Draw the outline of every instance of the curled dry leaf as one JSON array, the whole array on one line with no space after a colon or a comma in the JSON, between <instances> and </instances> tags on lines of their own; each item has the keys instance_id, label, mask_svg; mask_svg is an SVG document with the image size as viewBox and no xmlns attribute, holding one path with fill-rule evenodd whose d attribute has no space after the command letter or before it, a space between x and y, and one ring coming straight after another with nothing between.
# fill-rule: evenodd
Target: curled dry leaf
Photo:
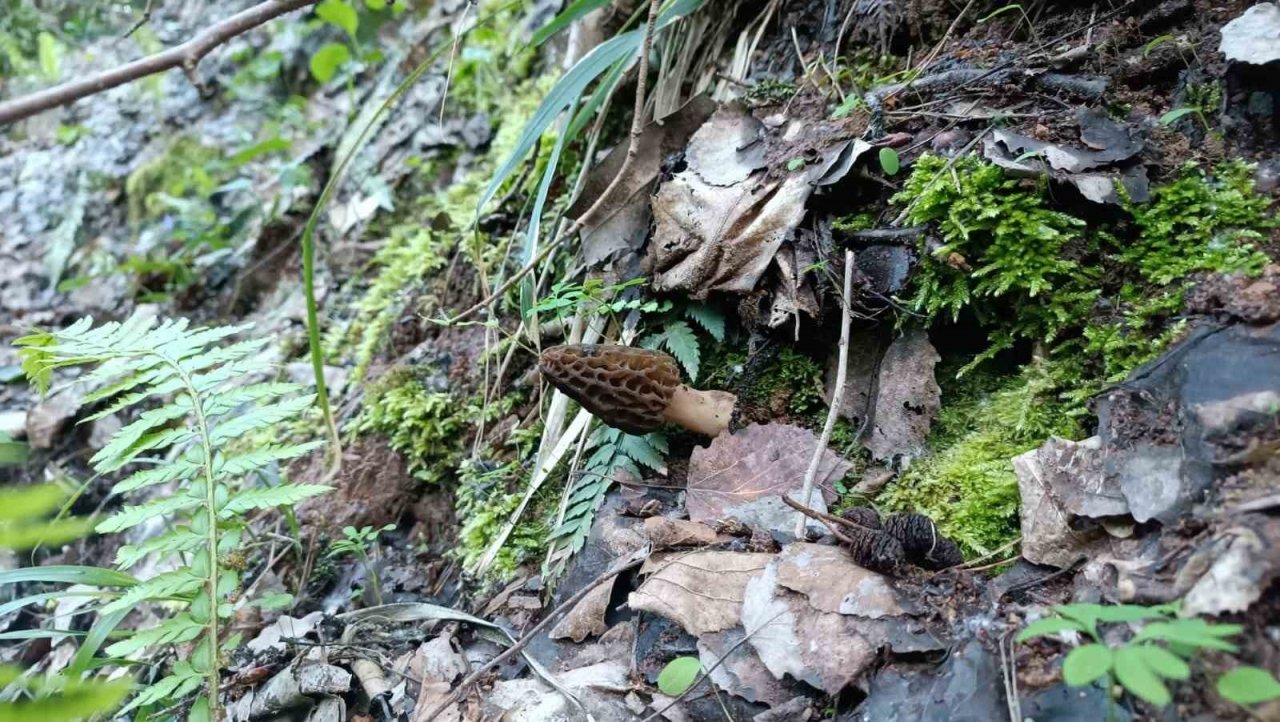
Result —
<instances>
[{"instance_id":1,"label":"curled dry leaf","mask_svg":"<svg viewBox=\"0 0 1280 722\"><path fill-rule=\"evenodd\" d=\"M794 543L787 546L779 556L777 563L777 581L781 586L804 595L813 608L823 612L856 615L873 619L904 614L907 610L903 606L887 577L859 566L852 561L846 551L838 547L804 543Z\"/></svg>"},{"instance_id":2,"label":"curled dry leaf","mask_svg":"<svg viewBox=\"0 0 1280 722\"><path fill-rule=\"evenodd\" d=\"M780 246L806 215L806 203L813 190L813 181L826 170L826 164L815 166L813 171L772 177L766 172L765 145L758 141L762 130L760 122L739 105L733 104L721 108L692 136L686 156L687 168L662 185L652 204L656 227L651 245L655 290L684 291L694 298L705 298L712 291L750 293L773 261ZM833 159L839 155L840 146L830 152Z\"/></svg>"},{"instance_id":3,"label":"curled dry leaf","mask_svg":"<svg viewBox=\"0 0 1280 722\"><path fill-rule=\"evenodd\" d=\"M582 234L582 251L584 259L589 265L598 265L624 252L639 250L647 236L650 222L649 193L658 176L663 158L684 147L691 134L699 128L715 109L715 103L704 95L699 95L674 112L648 124L635 144L636 154L628 174L601 203L592 218L585 219ZM582 193L566 213L571 217L577 217L590 208L608 187L621 168L628 150L628 144L622 143L617 146L598 164L589 171L584 181Z\"/></svg>"}]
</instances>

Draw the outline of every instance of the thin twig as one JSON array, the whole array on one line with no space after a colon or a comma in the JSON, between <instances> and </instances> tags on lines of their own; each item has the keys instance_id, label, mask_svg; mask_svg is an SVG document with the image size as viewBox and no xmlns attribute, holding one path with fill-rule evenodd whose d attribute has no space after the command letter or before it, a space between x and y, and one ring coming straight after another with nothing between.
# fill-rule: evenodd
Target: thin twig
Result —
<instances>
[{"instance_id":1,"label":"thin twig","mask_svg":"<svg viewBox=\"0 0 1280 722\"><path fill-rule=\"evenodd\" d=\"M123 37L127 38L133 35L139 29L150 20L153 8L153 4L154 0L147 0L146 4L141 14L136 22L124 33Z\"/></svg>"},{"instance_id":2,"label":"thin twig","mask_svg":"<svg viewBox=\"0 0 1280 722\"><path fill-rule=\"evenodd\" d=\"M822 523L833 536L837 540L851 546L856 546L854 540L844 534L836 528L830 520L837 519L842 522L848 521L835 517L831 517L801 504L785 496L780 497L786 504L802 514L802 519L806 516Z\"/></svg>"},{"instance_id":3,"label":"thin twig","mask_svg":"<svg viewBox=\"0 0 1280 722\"><path fill-rule=\"evenodd\" d=\"M1020 553L1012 557L978 566L962 566L961 568L971 572L976 572L985 571L1005 564L1009 564L1015 562L1022 557Z\"/></svg>"},{"instance_id":4,"label":"thin twig","mask_svg":"<svg viewBox=\"0 0 1280 722\"><path fill-rule=\"evenodd\" d=\"M782 610L753 630L747 633L739 640L732 644L720 658L706 670L683 692L670 700L666 705L641 720L641 722L651 722L661 716L687 696L704 681L709 680L711 673L727 660L741 646L762 629L771 624L787 610Z\"/></svg>"},{"instance_id":5,"label":"thin twig","mask_svg":"<svg viewBox=\"0 0 1280 722\"><path fill-rule=\"evenodd\" d=\"M847 376L848 360L848 341L851 323L851 310L852 280L854 265L854 255L852 251L846 251L842 304L842 319L841 334L838 348L839 360L836 383L833 390L832 401L822 432L814 451L804 478L800 502L806 505L810 504L815 480L823 455L826 451L838 416ZM796 539L804 539L805 520L804 516L797 516L794 532Z\"/></svg>"},{"instance_id":6,"label":"thin twig","mask_svg":"<svg viewBox=\"0 0 1280 722\"><path fill-rule=\"evenodd\" d=\"M540 622L530 629L514 644L485 664L476 669L451 690L449 694L419 721L430 722L451 706L460 700L465 691L479 680L482 676L522 651L526 647L547 627L598 587L611 580L619 574L640 565L648 557L648 549L645 548L620 561L590 582L558 606Z\"/></svg>"},{"instance_id":7,"label":"thin twig","mask_svg":"<svg viewBox=\"0 0 1280 722\"><path fill-rule=\"evenodd\" d=\"M453 77L456 59L464 32L454 33L454 40L447 68L444 88L442 93L438 123L441 127L444 122L448 96ZM459 21L455 27L461 27L465 25L467 15L473 8L473 3L469 2L464 8Z\"/></svg>"},{"instance_id":8,"label":"thin twig","mask_svg":"<svg viewBox=\"0 0 1280 722\"><path fill-rule=\"evenodd\" d=\"M962 565L961 568L968 569L973 569L984 562L999 555L1018 544L1022 541L1022 535L1017 536L1017 537L987 554L969 561Z\"/></svg>"},{"instance_id":9,"label":"thin twig","mask_svg":"<svg viewBox=\"0 0 1280 722\"><path fill-rule=\"evenodd\" d=\"M281 15L314 4L319 0L267 0L211 26L184 43L89 77L76 80L0 103L0 125L9 124L55 107L61 106L156 73L179 67L191 72L202 58L218 46L239 35Z\"/></svg>"},{"instance_id":10,"label":"thin twig","mask_svg":"<svg viewBox=\"0 0 1280 722\"><path fill-rule=\"evenodd\" d=\"M604 190L586 211L579 216L569 227L560 233L536 256L498 287L494 292L471 307L444 321L446 325L452 324L488 307L501 297L525 276L536 268L553 252L567 240L577 234L605 203L630 172L631 167L639 153L639 140L644 128L644 112L649 60L660 2L656 0L650 0L649 14L641 46L635 102L627 152L619 171Z\"/></svg>"}]
</instances>

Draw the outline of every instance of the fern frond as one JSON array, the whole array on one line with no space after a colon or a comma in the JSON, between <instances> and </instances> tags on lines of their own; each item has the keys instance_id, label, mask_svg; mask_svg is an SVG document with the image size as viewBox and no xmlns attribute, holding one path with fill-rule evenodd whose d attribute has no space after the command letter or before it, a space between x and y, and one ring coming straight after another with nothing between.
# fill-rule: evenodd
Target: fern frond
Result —
<instances>
[{"instance_id":1,"label":"fern frond","mask_svg":"<svg viewBox=\"0 0 1280 722\"><path fill-rule=\"evenodd\" d=\"M115 563L120 569L129 569L150 554L167 554L192 552L198 550L205 541L204 537L196 533L188 526L183 526L147 540L141 544L122 546L117 552Z\"/></svg>"},{"instance_id":2,"label":"fern frond","mask_svg":"<svg viewBox=\"0 0 1280 722\"><path fill-rule=\"evenodd\" d=\"M665 464L665 456L667 452L666 439L659 434L650 434L645 436L623 435L618 451L626 457L654 471L662 471Z\"/></svg>"},{"instance_id":3,"label":"fern frond","mask_svg":"<svg viewBox=\"0 0 1280 722\"><path fill-rule=\"evenodd\" d=\"M165 406L144 412L133 422L120 429L95 455L95 459L118 458L124 454L146 434L156 428L178 419L185 418L191 411L192 405L189 399L181 398Z\"/></svg>"},{"instance_id":4,"label":"fern frond","mask_svg":"<svg viewBox=\"0 0 1280 722\"><path fill-rule=\"evenodd\" d=\"M186 495L179 495L170 497L162 497L137 506L127 506L98 524L94 529L99 533L110 533L122 531L152 519L195 507L201 503L201 499Z\"/></svg>"},{"instance_id":5,"label":"fern frond","mask_svg":"<svg viewBox=\"0 0 1280 722\"><path fill-rule=\"evenodd\" d=\"M201 675L193 668L189 662L181 662L175 665L174 673L143 689L139 695L117 713L121 717L134 709L174 697L181 688L191 684L198 686L202 679Z\"/></svg>"},{"instance_id":6,"label":"fern frond","mask_svg":"<svg viewBox=\"0 0 1280 722\"><path fill-rule=\"evenodd\" d=\"M725 339L725 328L726 324L725 317L719 309L706 304L692 304L685 307L685 315L695 322L711 335L719 343L723 343Z\"/></svg>"},{"instance_id":7,"label":"fern frond","mask_svg":"<svg viewBox=\"0 0 1280 722\"><path fill-rule=\"evenodd\" d=\"M277 424L295 417L302 411L311 406L315 399L315 395L305 395L290 398L272 405L257 407L246 413L233 416L219 424L215 424L210 431L210 442L216 446L220 446L245 434Z\"/></svg>"},{"instance_id":8,"label":"fern frond","mask_svg":"<svg viewBox=\"0 0 1280 722\"><path fill-rule=\"evenodd\" d=\"M288 395L299 391L303 388L299 384L271 382L265 383L253 384L228 390L206 400L203 405L204 413L208 416L216 416L233 411L245 404Z\"/></svg>"},{"instance_id":9,"label":"fern frond","mask_svg":"<svg viewBox=\"0 0 1280 722\"><path fill-rule=\"evenodd\" d=\"M164 366L164 361L158 357L148 358L150 365L144 368L135 368L129 373L116 360L101 365L84 378L85 384L91 388L83 397L83 403L87 405L113 397L142 385L153 385L169 377L174 373L171 367ZM90 421L105 416L107 412L100 412L85 419Z\"/></svg>"},{"instance_id":10,"label":"fern frond","mask_svg":"<svg viewBox=\"0 0 1280 722\"><path fill-rule=\"evenodd\" d=\"M145 434L119 453L111 455L105 446L90 459L97 471L104 473L115 471L127 465L144 452L182 445L196 438L196 431L186 428L169 428Z\"/></svg>"},{"instance_id":11,"label":"fern frond","mask_svg":"<svg viewBox=\"0 0 1280 722\"><path fill-rule=\"evenodd\" d=\"M232 476L239 477L268 466L273 463L300 457L324 445L322 440L303 444L257 450L226 458L218 457L215 461L213 471L215 479Z\"/></svg>"},{"instance_id":12,"label":"fern frond","mask_svg":"<svg viewBox=\"0 0 1280 722\"><path fill-rule=\"evenodd\" d=\"M332 490L329 486L309 484L286 484L278 486L253 489L241 492L226 503L219 511L219 516L225 519L253 509L268 508L294 504L304 499L322 494Z\"/></svg>"},{"instance_id":13,"label":"fern frond","mask_svg":"<svg viewBox=\"0 0 1280 722\"><path fill-rule=\"evenodd\" d=\"M167 598L190 594L200 589L206 580L186 569L163 573L141 582L137 585L129 588L117 599L103 607L102 612L104 614L127 609L145 600Z\"/></svg>"},{"instance_id":14,"label":"fern frond","mask_svg":"<svg viewBox=\"0 0 1280 722\"><path fill-rule=\"evenodd\" d=\"M624 472L636 478L641 478L640 464L659 471L664 465L668 446L666 438L658 432L642 436L628 435L614 428L600 426L587 443L593 448L575 481L566 491L562 517L546 539L548 550L543 565L543 575L551 580L563 573L568 560L582 549L590 532L596 513L619 474Z\"/></svg>"},{"instance_id":15,"label":"fern frond","mask_svg":"<svg viewBox=\"0 0 1280 722\"><path fill-rule=\"evenodd\" d=\"M221 653L233 650L239 635L223 636L220 621L230 614L241 576L219 560L242 545L245 512L291 504L329 490L329 486L290 484L244 490L235 481L249 473L308 452L318 443L245 449L230 457L221 446L300 415L314 400L295 384L253 381L257 374L273 369L262 351L271 339L227 341L250 326L195 328L185 320L159 320L136 314L125 320L96 326L87 317L60 331L34 333L18 341L25 374L44 391L58 368L83 364L95 367L78 377L87 402L101 407L84 422L151 404L114 434L90 460L98 474L120 470L148 452L169 451L164 462L134 472L114 486L115 494L176 482L174 490L139 505L126 506L96 525L100 533L120 532L162 518L170 529L136 545L126 545L117 552L117 566L130 569L149 556L183 555L186 566L136 583L98 612L111 618L148 599L175 602L189 610L107 647L108 655L129 655L149 647L198 641L189 661L175 661L172 675L145 689L125 710L192 693L204 684L211 696L200 703L216 709Z\"/></svg>"},{"instance_id":16,"label":"fern frond","mask_svg":"<svg viewBox=\"0 0 1280 722\"><path fill-rule=\"evenodd\" d=\"M202 467L199 461L194 458L195 454L189 454L185 457L136 472L112 487L112 494L122 494L142 488L184 479L192 478Z\"/></svg>"},{"instance_id":17,"label":"fern frond","mask_svg":"<svg viewBox=\"0 0 1280 722\"><path fill-rule=\"evenodd\" d=\"M163 644L173 644L191 641L198 637L204 626L188 614L183 613L171 618L149 629L132 632L128 638L110 645L103 650L106 654L117 657L123 657L147 647Z\"/></svg>"},{"instance_id":18,"label":"fern frond","mask_svg":"<svg viewBox=\"0 0 1280 722\"><path fill-rule=\"evenodd\" d=\"M689 375L691 381L696 381L700 364L700 350L696 337L688 324L683 321L676 321L667 325L664 330L664 345L681 364Z\"/></svg>"}]
</instances>

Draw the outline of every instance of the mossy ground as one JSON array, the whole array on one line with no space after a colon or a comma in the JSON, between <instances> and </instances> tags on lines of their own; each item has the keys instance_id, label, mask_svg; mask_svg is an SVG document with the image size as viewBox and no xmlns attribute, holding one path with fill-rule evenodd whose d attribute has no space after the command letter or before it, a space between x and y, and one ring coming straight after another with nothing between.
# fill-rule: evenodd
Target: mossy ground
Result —
<instances>
[{"instance_id":1,"label":"mossy ground","mask_svg":"<svg viewBox=\"0 0 1280 722\"><path fill-rule=\"evenodd\" d=\"M935 227L944 246L922 251L914 282L900 300L930 331L948 360L938 370L945 394L926 457L916 460L876 501L885 508L927 512L972 555L992 550L1016 535L1018 495L1010 459L1053 436L1078 437L1088 432L1085 401L1096 391L1157 354L1183 330L1179 318L1188 276L1200 271L1257 270L1267 258L1252 245L1273 227L1265 200L1252 193L1247 166L1228 164L1207 173L1190 166L1154 191L1151 203L1128 206L1128 217L1099 224L1064 212L1044 184L1007 178L1001 169L972 157L955 162L927 155L919 159L892 205L907 210L907 222ZM478 158L439 157L421 162L419 187L444 174L455 179L445 188L424 192L375 229L385 240L363 276L346 290L359 296L350 318L326 339L331 360L353 362L360 380L374 359L386 357L392 327L404 317L431 315L442 305L432 284L460 253L471 273L466 281L478 295L480 279L492 279L521 239L477 226L477 203L494 169L513 149L519 132L553 81L531 76L535 54L515 50L500 28L475 36L455 74L451 100L468 111L489 111L502 120L487 150ZM415 476L454 489L462 523L458 556L469 564L478 558L523 496L538 430L518 428L519 442L472 456L468 434L481 410L472 390L430 390L408 373L398 373L374 385L354 431L383 434L410 460ZM766 420L797 423L818 431L826 417L820 356L780 342L757 363L732 341L703 346L701 386L734 390ZM503 578L541 550L562 487L552 478L536 496L494 568ZM949 327L958 322L988 335L986 348L961 352L946 347ZM531 198L555 144L545 137L518 191ZM857 428L841 419L830 444L846 456L855 454ZM856 230L877 224L875 209L862 209L836 220L837 230ZM570 150L559 160L561 177L571 177L581 161ZM867 66L855 85L893 69ZM512 294L501 311L511 315L522 301ZM520 402L506 398L490 405L509 410ZM503 56L504 63L465 61L480 57ZM492 73L499 66L512 69L508 77ZM1019 366L1009 358L1039 359ZM489 419L505 412L485 408Z\"/></svg>"},{"instance_id":2,"label":"mossy ground","mask_svg":"<svg viewBox=\"0 0 1280 722\"><path fill-rule=\"evenodd\" d=\"M512 28L498 25L471 33L453 75L449 105L467 112L487 112L500 121L484 153L458 168L459 158L448 155L420 162L414 183L429 190L399 206L404 210L374 227L384 240L363 276L343 291L356 298L350 319L332 326L325 342L327 356L334 362L354 362L354 379L365 379L374 360L386 357L393 326L406 317L419 319L439 313L444 293L466 297L468 290L441 287L443 272L458 253L472 272L466 275L469 291L479 297L481 279L493 277L510 246L509 239L477 226L479 201L495 168L514 150L519 133L556 78L551 74L534 75L535 50L512 42ZM361 414L348 430L358 434L379 433L407 459L412 474L427 484L443 486L452 491L461 524L455 553L467 568L479 559L521 500L530 475L527 460L542 431L539 423L513 431L508 448L484 449L473 459L471 445L476 426L482 418L491 424L523 403L523 390L482 404L480 389L452 382L445 388L431 388L412 370L396 369L371 382ZM560 490L550 482L534 499L490 569L490 579L507 579L519 564L535 558L543 547ZM534 172L519 180L522 191L530 191L547 160L553 143L542 143ZM559 159L562 172L571 174L579 161L569 153ZM446 187L429 189L439 176L453 176L460 171ZM519 15L512 10L507 21L514 22Z\"/></svg>"},{"instance_id":3,"label":"mossy ground","mask_svg":"<svg viewBox=\"0 0 1280 722\"><path fill-rule=\"evenodd\" d=\"M1173 181L1154 189L1150 203L1128 205L1129 219L1097 226L1053 209L1045 187L1005 178L1001 170L976 159L961 159L943 184L936 182L946 161L925 156L894 201L910 205L909 222L937 224L946 245L924 258L907 302L935 324L934 342L945 342L949 325L962 315L989 335L990 346L983 352L939 366L944 403L929 441L930 454L904 471L877 500L888 509L920 511L929 515L970 554L984 554L1013 539L1017 532L1018 493L1011 457L1041 445L1048 436L1078 438L1087 432L1087 400L1106 384L1117 381L1173 343L1185 326L1180 317L1185 293L1197 272L1257 272L1268 260L1257 244L1277 224L1268 211L1270 200L1253 192L1250 168L1242 163L1226 163L1210 173L1189 165ZM997 371L994 359L1019 347L1033 360L1014 370ZM963 255L968 269L955 264L952 253Z\"/></svg>"}]
</instances>

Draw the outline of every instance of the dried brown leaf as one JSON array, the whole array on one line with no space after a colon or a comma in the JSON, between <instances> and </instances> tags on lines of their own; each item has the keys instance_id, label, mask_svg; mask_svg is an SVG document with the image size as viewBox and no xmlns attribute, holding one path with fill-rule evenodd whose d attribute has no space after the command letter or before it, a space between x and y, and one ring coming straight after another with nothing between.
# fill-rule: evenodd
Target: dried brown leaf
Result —
<instances>
[{"instance_id":1,"label":"dried brown leaf","mask_svg":"<svg viewBox=\"0 0 1280 722\"><path fill-rule=\"evenodd\" d=\"M802 488L804 476L818 440L814 433L801 427L782 424L750 425L734 434L718 436L707 448L696 448L691 455L686 494L686 507L692 520L712 522L721 518L733 517L750 526L786 531L794 521L796 513L781 501L781 495L797 493ZM835 500L834 483L843 477L851 467L850 463L826 449L823 453L814 486L822 492L813 496L810 506L825 512L825 504Z\"/></svg>"},{"instance_id":2,"label":"dried brown leaf","mask_svg":"<svg viewBox=\"0 0 1280 722\"><path fill-rule=\"evenodd\" d=\"M641 569L642 574L649 573L648 577L629 598L628 605L633 609L651 612L675 621L691 634L696 635L728 629L739 623L744 589L750 576L764 568L774 555L715 551L676 554L654 554Z\"/></svg>"}]
</instances>

